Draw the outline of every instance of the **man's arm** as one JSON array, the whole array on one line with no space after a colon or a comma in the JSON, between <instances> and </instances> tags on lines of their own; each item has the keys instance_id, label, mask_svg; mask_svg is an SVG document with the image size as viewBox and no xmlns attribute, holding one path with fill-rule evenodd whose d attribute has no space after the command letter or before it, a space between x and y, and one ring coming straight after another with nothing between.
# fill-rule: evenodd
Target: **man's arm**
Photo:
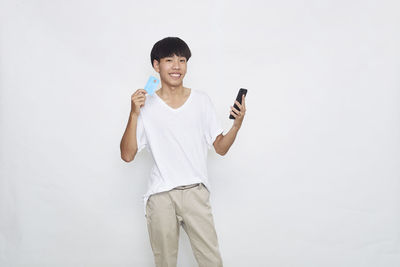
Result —
<instances>
[{"instance_id":1,"label":"man's arm","mask_svg":"<svg viewBox=\"0 0 400 267\"><path fill-rule=\"evenodd\" d=\"M129 116L129 118L127 126L123 136L120 143L121 157L125 162L129 162L133 160L138 150L137 145L136 133L138 116L135 113L131 112Z\"/></svg>"},{"instance_id":2,"label":"man's arm","mask_svg":"<svg viewBox=\"0 0 400 267\"><path fill-rule=\"evenodd\" d=\"M124 161L129 162L134 159L138 149L137 144L137 139L136 134L138 117L140 113L140 108L144 105L146 97L145 95L146 91L142 89L138 89L131 97L131 111L129 117L128 123L125 131L120 143L121 157Z\"/></svg>"},{"instance_id":3,"label":"man's arm","mask_svg":"<svg viewBox=\"0 0 400 267\"><path fill-rule=\"evenodd\" d=\"M233 143L242 124L245 114L246 110L245 101L245 97L243 94L242 99L242 104L241 104L237 101L235 101L236 105L238 106L240 110L238 110L235 108L231 106L231 110L230 113L235 119L232 127L226 135L220 134L220 135L216 137L216 139L213 144L214 147L216 152L222 156L226 154Z\"/></svg>"}]
</instances>

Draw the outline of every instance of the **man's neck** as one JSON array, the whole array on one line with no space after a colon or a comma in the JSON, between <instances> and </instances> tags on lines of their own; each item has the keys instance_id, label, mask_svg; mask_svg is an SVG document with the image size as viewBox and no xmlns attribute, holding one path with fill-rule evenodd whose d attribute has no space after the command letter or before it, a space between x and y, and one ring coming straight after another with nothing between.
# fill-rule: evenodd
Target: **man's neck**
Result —
<instances>
[{"instance_id":1,"label":"man's neck","mask_svg":"<svg viewBox=\"0 0 400 267\"><path fill-rule=\"evenodd\" d=\"M178 99L183 98L186 94L186 92L187 88L183 87L183 85L178 86L174 87L172 86L162 85L162 86L158 92L158 94L161 98L166 99Z\"/></svg>"}]
</instances>

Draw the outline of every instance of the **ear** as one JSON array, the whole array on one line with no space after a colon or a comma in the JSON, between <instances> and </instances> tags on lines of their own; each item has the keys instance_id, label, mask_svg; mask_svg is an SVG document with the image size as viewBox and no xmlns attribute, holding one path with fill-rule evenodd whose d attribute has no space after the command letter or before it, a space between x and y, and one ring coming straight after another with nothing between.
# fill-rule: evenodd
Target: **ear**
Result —
<instances>
[{"instance_id":1,"label":"ear","mask_svg":"<svg viewBox=\"0 0 400 267\"><path fill-rule=\"evenodd\" d=\"M153 67L156 71L157 72L159 73L160 71L159 64L159 60L158 62L155 58L153 61Z\"/></svg>"}]
</instances>

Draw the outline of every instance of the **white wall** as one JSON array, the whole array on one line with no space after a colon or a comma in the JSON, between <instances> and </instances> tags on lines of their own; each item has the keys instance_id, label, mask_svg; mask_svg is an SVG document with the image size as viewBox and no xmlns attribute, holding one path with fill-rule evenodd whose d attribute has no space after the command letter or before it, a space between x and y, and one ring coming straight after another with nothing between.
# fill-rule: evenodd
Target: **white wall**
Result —
<instances>
[{"instance_id":1,"label":"white wall","mask_svg":"<svg viewBox=\"0 0 400 267\"><path fill-rule=\"evenodd\" d=\"M128 118L131 94L138 88L142 88L150 74L156 74L150 64L150 50L155 42L167 36L179 36L189 44L193 54L184 85L207 92L212 98L220 119L227 131L230 127L229 108L239 88L248 88L247 115L234 145L224 158L210 150L209 161L213 211L225 266L336 267L400 267L400 110L399 106L400 82L400 22L398 1L265 1L83 1L1 0L0 52L0 266L58 267L75 266L154 266L142 205L152 158L144 149L129 165L120 159L119 144ZM178 267L196 266L187 237L182 230Z\"/></svg>"}]
</instances>

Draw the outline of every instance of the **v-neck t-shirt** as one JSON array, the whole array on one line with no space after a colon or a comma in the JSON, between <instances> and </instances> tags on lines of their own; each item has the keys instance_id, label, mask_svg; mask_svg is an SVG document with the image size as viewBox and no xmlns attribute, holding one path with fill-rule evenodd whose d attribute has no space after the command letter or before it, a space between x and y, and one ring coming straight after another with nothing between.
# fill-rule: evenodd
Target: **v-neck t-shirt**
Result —
<instances>
[{"instance_id":1,"label":"v-neck t-shirt","mask_svg":"<svg viewBox=\"0 0 400 267\"><path fill-rule=\"evenodd\" d=\"M168 191L176 187L198 183L203 183L210 191L210 186L207 171L207 158L208 150L212 148L216 137L223 132L223 130L217 117L215 109L210 98L206 93L197 90L191 89L191 93L183 105L176 109L171 107L167 104L155 93L152 95L147 95L145 103L141 109L138 117L137 128L137 138L138 152L145 148L149 151L152 156L154 163L149 176L147 191L143 197L145 215L147 200L153 194Z\"/></svg>"}]
</instances>

